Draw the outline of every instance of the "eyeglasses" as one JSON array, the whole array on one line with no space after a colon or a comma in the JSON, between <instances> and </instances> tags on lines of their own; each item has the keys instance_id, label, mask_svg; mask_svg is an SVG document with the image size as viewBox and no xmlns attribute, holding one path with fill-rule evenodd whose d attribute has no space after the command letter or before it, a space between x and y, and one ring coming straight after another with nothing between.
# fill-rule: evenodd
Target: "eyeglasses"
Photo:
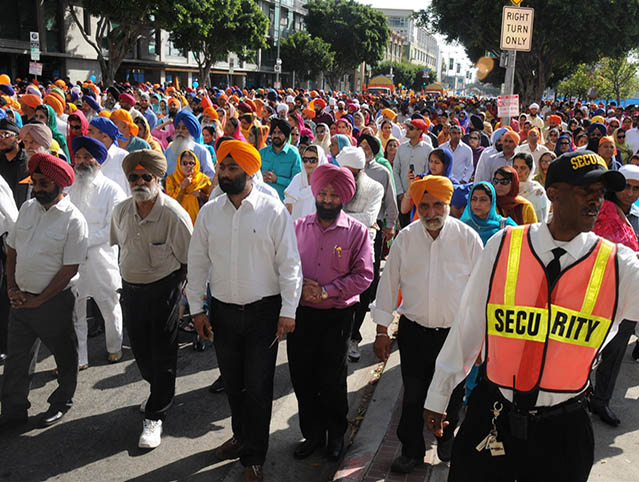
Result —
<instances>
[{"instance_id":1,"label":"eyeglasses","mask_svg":"<svg viewBox=\"0 0 639 482\"><path fill-rule=\"evenodd\" d=\"M408 130L412 130L411 131L416 129L417 128L412 125L408 125L407 128Z\"/></svg>"},{"instance_id":2,"label":"eyeglasses","mask_svg":"<svg viewBox=\"0 0 639 482\"><path fill-rule=\"evenodd\" d=\"M471 136L470 135L469 140L480 140L480 138L475 136Z\"/></svg>"},{"instance_id":3,"label":"eyeglasses","mask_svg":"<svg viewBox=\"0 0 639 482\"><path fill-rule=\"evenodd\" d=\"M136 183L140 177L142 178L144 182L151 182L153 178L153 176L149 174L144 174L138 175L140 174L131 173L128 177L129 182L134 183Z\"/></svg>"},{"instance_id":4,"label":"eyeglasses","mask_svg":"<svg viewBox=\"0 0 639 482\"><path fill-rule=\"evenodd\" d=\"M81 130L81 125L73 125L69 124L70 129L73 130Z\"/></svg>"},{"instance_id":5,"label":"eyeglasses","mask_svg":"<svg viewBox=\"0 0 639 482\"><path fill-rule=\"evenodd\" d=\"M627 137L624 135L618 135L617 138L620 139L624 139Z\"/></svg>"},{"instance_id":6,"label":"eyeglasses","mask_svg":"<svg viewBox=\"0 0 639 482\"><path fill-rule=\"evenodd\" d=\"M12 132L0 132L0 139L4 139L17 136L17 134Z\"/></svg>"},{"instance_id":7,"label":"eyeglasses","mask_svg":"<svg viewBox=\"0 0 639 482\"><path fill-rule=\"evenodd\" d=\"M570 142L566 141L563 141L558 144L560 145L570 145Z\"/></svg>"},{"instance_id":8,"label":"eyeglasses","mask_svg":"<svg viewBox=\"0 0 639 482\"><path fill-rule=\"evenodd\" d=\"M195 166L195 161L183 161L180 163L184 166Z\"/></svg>"},{"instance_id":9,"label":"eyeglasses","mask_svg":"<svg viewBox=\"0 0 639 482\"><path fill-rule=\"evenodd\" d=\"M511 180L509 179L501 178L501 179L494 177L492 180L492 184L496 185L500 184L503 185L507 185L511 183Z\"/></svg>"},{"instance_id":10,"label":"eyeglasses","mask_svg":"<svg viewBox=\"0 0 639 482\"><path fill-rule=\"evenodd\" d=\"M318 162L318 158L310 157L302 157L302 161L303 163L307 163L314 164Z\"/></svg>"}]
</instances>

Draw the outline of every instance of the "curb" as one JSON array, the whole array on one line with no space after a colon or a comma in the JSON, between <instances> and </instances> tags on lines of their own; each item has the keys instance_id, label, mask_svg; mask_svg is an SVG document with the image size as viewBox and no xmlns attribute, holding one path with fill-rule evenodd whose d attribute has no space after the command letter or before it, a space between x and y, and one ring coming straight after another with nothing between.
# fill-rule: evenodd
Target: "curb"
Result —
<instances>
[{"instance_id":1,"label":"curb","mask_svg":"<svg viewBox=\"0 0 639 482\"><path fill-rule=\"evenodd\" d=\"M362 482L383 440L391 421L393 410L401 393L402 380L398 373L385 376L388 371L399 368L400 362L399 350L395 346L388 359L360 427L353 441L343 458L332 480L334 482Z\"/></svg>"}]
</instances>

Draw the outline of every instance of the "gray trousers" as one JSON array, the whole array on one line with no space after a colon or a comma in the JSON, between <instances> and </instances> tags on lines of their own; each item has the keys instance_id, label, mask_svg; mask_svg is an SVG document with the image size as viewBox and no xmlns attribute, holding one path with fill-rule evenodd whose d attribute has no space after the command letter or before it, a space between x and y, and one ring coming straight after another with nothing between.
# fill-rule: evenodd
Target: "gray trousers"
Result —
<instances>
[{"instance_id":1,"label":"gray trousers","mask_svg":"<svg viewBox=\"0 0 639 482\"><path fill-rule=\"evenodd\" d=\"M77 383L78 364L77 339L74 328L73 315L75 298L70 289L66 289L50 300L37 308L25 309L11 309L9 318L8 337L8 351L4 371L1 399L2 414L11 417L18 417L26 415L29 407L28 395L30 388L33 358L37 356L38 338L50 350L55 359L58 371L58 386L48 399L49 404L56 409L65 410L71 407Z\"/></svg>"},{"instance_id":2,"label":"gray trousers","mask_svg":"<svg viewBox=\"0 0 639 482\"><path fill-rule=\"evenodd\" d=\"M611 399L615 385L627 347L630 338L635 328L636 322L628 320L623 320L616 335L603 350L601 354L601 361L596 370L595 381L595 387L591 399L591 403L600 406L607 405Z\"/></svg>"}]
</instances>

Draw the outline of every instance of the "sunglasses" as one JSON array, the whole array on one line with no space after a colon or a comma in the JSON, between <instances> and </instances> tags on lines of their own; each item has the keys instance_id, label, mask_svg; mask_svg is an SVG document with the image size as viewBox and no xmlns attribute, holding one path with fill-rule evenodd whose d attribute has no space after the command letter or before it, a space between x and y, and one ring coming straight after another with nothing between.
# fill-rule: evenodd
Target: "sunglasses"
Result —
<instances>
[{"instance_id":1,"label":"sunglasses","mask_svg":"<svg viewBox=\"0 0 639 482\"><path fill-rule=\"evenodd\" d=\"M12 132L0 132L0 139L3 139L17 136L17 134Z\"/></svg>"},{"instance_id":2,"label":"sunglasses","mask_svg":"<svg viewBox=\"0 0 639 482\"><path fill-rule=\"evenodd\" d=\"M195 166L195 161L183 161L180 163L184 166Z\"/></svg>"},{"instance_id":3,"label":"sunglasses","mask_svg":"<svg viewBox=\"0 0 639 482\"><path fill-rule=\"evenodd\" d=\"M417 128L412 125L408 125L410 126L407 126L407 129L413 131L411 130L415 130Z\"/></svg>"},{"instance_id":4,"label":"sunglasses","mask_svg":"<svg viewBox=\"0 0 639 482\"><path fill-rule=\"evenodd\" d=\"M144 174L138 175L140 174L131 173L128 177L129 182L133 183L137 182L139 178L142 178L144 182L151 182L153 178L153 176L149 174Z\"/></svg>"},{"instance_id":5,"label":"sunglasses","mask_svg":"<svg viewBox=\"0 0 639 482\"><path fill-rule=\"evenodd\" d=\"M302 161L303 163L307 163L314 164L318 162L318 158L310 157L302 157Z\"/></svg>"},{"instance_id":6,"label":"sunglasses","mask_svg":"<svg viewBox=\"0 0 639 482\"><path fill-rule=\"evenodd\" d=\"M470 136L469 139L472 140L480 140L480 138L475 136Z\"/></svg>"},{"instance_id":7,"label":"sunglasses","mask_svg":"<svg viewBox=\"0 0 639 482\"><path fill-rule=\"evenodd\" d=\"M560 145L570 145L570 143L566 141L563 141L558 144Z\"/></svg>"},{"instance_id":8,"label":"sunglasses","mask_svg":"<svg viewBox=\"0 0 639 482\"><path fill-rule=\"evenodd\" d=\"M73 125L69 124L70 129L73 130L79 130L81 129L81 125Z\"/></svg>"},{"instance_id":9,"label":"sunglasses","mask_svg":"<svg viewBox=\"0 0 639 482\"><path fill-rule=\"evenodd\" d=\"M507 185L511 183L511 180L509 179L504 179L506 178L499 179L495 177L494 177L492 181L492 184L496 185L500 184L503 185Z\"/></svg>"},{"instance_id":10,"label":"sunglasses","mask_svg":"<svg viewBox=\"0 0 639 482\"><path fill-rule=\"evenodd\" d=\"M627 137L624 135L618 135L618 137L617 135L618 139L624 139Z\"/></svg>"}]
</instances>

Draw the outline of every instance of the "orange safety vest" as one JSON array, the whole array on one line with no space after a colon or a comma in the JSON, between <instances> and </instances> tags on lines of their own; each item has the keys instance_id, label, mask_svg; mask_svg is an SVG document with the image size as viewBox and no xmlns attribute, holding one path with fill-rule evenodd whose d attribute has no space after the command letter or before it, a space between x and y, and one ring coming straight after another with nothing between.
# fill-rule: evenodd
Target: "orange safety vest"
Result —
<instances>
[{"instance_id":1,"label":"orange safety vest","mask_svg":"<svg viewBox=\"0 0 639 482\"><path fill-rule=\"evenodd\" d=\"M616 312L618 292L618 276L615 244L601 238L587 255L562 271L554 285L549 288L545 268L532 248L528 226L507 227L493 268L486 311L487 328L486 339L486 371L488 379L499 386L525 392L537 389L556 392L580 392L586 387L593 362L611 328Z\"/></svg>"}]
</instances>

